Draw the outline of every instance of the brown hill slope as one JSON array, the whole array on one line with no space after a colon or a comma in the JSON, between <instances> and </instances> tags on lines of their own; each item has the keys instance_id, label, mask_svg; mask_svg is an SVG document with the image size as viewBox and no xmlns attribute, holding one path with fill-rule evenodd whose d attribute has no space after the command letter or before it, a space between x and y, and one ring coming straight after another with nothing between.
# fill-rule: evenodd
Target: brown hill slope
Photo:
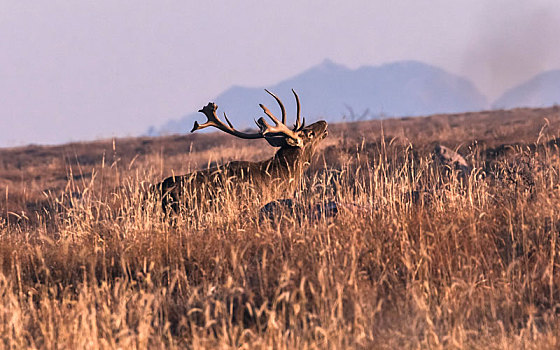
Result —
<instances>
[{"instance_id":1,"label":"brown hill slope","mask_svg":"<svg viewBox=\"0 0 560 350\"><path fill-rule=\"evenodd\" d=\"M314 217L303 210L298 216L286 211L271 221L258 218L263 203L251 188L201 211L184 212L168 221L158 204L145 195L141 183L153 183L173 173L182 173L232 159L261 160L274 152L261 141L248 142L216 134L116 140L48 147L35 146L0 150L0 337L5 348L287 348L347 349L446 348L555 349L560 347L560 154L559 142L560 114L558 108L472 113L333 125L298 195L298 203L311 206L330 200L340 204L336 217ZM430 156L437 142L459 150L473 168L467 174L443 167Z\"/></svg>"},{"instance_id":2,"label":"brown hill slope","mask_svg":"<svg viewBox=\"0 0 560 350\"><path fill-rule=\"evenodd\" d=\"M188 134L153 138L131 138L82 143L74 143L57 146L31 146L7 149L0 149L0 187L5 198L7 190L9 198L9 210L23 211L25 202L43 197L42 192L58 192L66 188L70 179L82 182L90 181L93 176L103 175L105 187L117 186L108 169L122 168L128 171L147 171L146 164L150 164L150 172L138 180L156 181L173 173L179 174L204 167L213 162L220 162L233 159L254 160L263 159L272 155L275 150L263 145L263 141L241 140L220 133L202 134ZM506 144L529 144L535 142L544 125L555 133L560 129L560 110L556 107L543 109L519 109L395 119L377 120L331 125L329 138L322 150L342 142L345 146L379 143L382 134L388 139L404 144L411 143L418 151L431 151L434 143L441 143L452 148L469 146L474 142L490 147Z\"/></svg>"}]
</instances>

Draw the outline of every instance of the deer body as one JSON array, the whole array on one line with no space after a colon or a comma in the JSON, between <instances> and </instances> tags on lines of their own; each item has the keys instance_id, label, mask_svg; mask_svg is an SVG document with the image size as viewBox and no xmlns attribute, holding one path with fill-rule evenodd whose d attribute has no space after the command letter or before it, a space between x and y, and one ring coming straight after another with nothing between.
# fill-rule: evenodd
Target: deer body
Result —
<instances>
[{"instance_id":1,"label":"deer body","mask_svg":"<svg viewBox=\"0 0 560 350\"><path fill-rule=\"evenodd\" d=\"M292 131L285 126L285 110L280 100L273 94L269 92L279 102L282 112L282 122L275 118L265 106L261 105L264 111L274 122L277 126L271 127L261 117L257 122L261 132L254 134L249 134L236 131L225 115L228 125L224 124L215 114L217 106L211 102L200 111L208 117L208 123L199 125L196 121L192 131L211 126L216 127L223 131L242 138L264 138L270 145L280 148L272 158L260 162L234 161L212 168L198 171L185 175L167 177L157 186L164 211L172 210L176 212L182 207L188 207L191 202L207 202L224 193L235 196L239 196L241 191L249 190L266 200L275 199L278 195L293 192L300 182L303 173L309 164L314 153L317 145L327 134L327 122L319 121L306 127L300 123L300 112L299 99L295 93L298 109L296 124Z\"/></svg>"}]
</instances>

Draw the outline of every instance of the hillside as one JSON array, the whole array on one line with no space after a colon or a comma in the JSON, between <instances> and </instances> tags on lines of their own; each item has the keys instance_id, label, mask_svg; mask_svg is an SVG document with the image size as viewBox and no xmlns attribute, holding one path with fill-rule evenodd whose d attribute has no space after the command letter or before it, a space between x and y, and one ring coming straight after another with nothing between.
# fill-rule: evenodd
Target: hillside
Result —
<instances>
[{"instance_id":1,"label":"hillside","mask_svg":"<svg viewBox=\"0 0 560 350\"><path fill-rule=\"evenodd\" d=\"M153 138L121 139L46 147L0 148L0 342L7 348L190 348L382 349L443 348L557 349L560 344L560 186L560 107L436 115L332 124L298 190L284 195L295 204L262 216L267 190L257 191L250 185L239 185L234 178L204 185L217 187L214 197L198 197L198 190L185 191L186 205L168 218L149 186L166 178L234 160L262 161L275 152L262 140L242 140L219 133L201 133ZM469 165L461 170L443 165L433 155L434 146L442 144L461 153ZM333 202L338 210L321 216Z\"/></svg>"},{"instance_id":2,"label":"hillside","mask_svg":"<svg viewBox=\"0 0 560 350\"><path fill-rule=\"evenodd\" d=\"M451 113L483 110L486 106L486 99L467 79L451 74L439 68L415 61L406 61L376 66L366 66L353 70L327 60L322 63L288 79L266 88L280 96L290 111L294 110L295 102L290 90L295 89L300 96L304 107L303 113L308 118L326 117L329 122L341 121L343 116L350 117L349 105L358 117L365 113L367 118L379 118L385 116L415 116L439 113ZM254 88L234 86L216 97L215 101L223 112L225 110L239 128L253 127L253 118L263 114L257 104L262 103L276 108L274 100L263 91L265 87ZM202 116L192 113L178 120L171 121L162 126L151 129L150 134L167 133L180 133L191 129L193 122Z\"/></svg>"},{"instance_id":3,"label":"hillside","mask_svg":"<svg viewBox=\"0 0 560 350\"><path fill-rule=\"evenodd\" d=\"M234 148L241 149L248 146L248 151L240 154L251 159L272 155L273 147L264 147L265 142L261 140L241 140L219 132L212 133L186 133L182 135L155 137L129 138L94 142L74 143L57 146L32 146L0 149L0 188L8 187L15 192L25 182L27 195L35 192L38 197L40 192L64 188L70 171L77 177L90 179L94 169L100 167L103 163L108 166L115 162L122 165L133 161L137 163L154 158L161 159L157 171L162 177L172 171L183 172L190 168L199 168L208 162L207 155L216 149ZM336 124L329 125L331 143L343 137L355 143L379 141L382 133L388 138L396 137L403 142L410 142L418 147L438 142L454 147L477 141L493 147L506 143L531 143L537 138L540 129L546 124L545 117L550 121L549 129L560 128L560 121L556 119L559 110L555 107L544 109L523 109L488 111L473 113L443 114L424 117L409 117ZM78 166L88 173L84 176L77 175ZM241 156L232 151L231 157L236 158Z\"/></svg>"},{"instance_id":4,"label":"hillside","mask_svg":"<svg viewBox=\"0 0 560 350\"><path fill-rule=\"evenodd\" d=\"M508 90L493 103L494 108L538 107L546 107L558 104L560 103L560 70L554 70L541 73L525 82L518 85Z\"/></svg>"},{"instance_id":5,"label":"hillside","mask_svg":"<svg viewBox=\"0 0 560 350\"><path fill-rule=\"evenodd\" d=\"M218 132L211 132L155 137L128 138L91 142L73 143L56 146L31 146L0 149L0 188L5 190L10 200L0 203L0 217L6 216L6 212L23 213L30 215L44 204L45 194L59 195L67 191L70 182L75 187L73 192L77 192L91 181L103 179L105 192L115 186L114 170L138 171L142 176L140 180L154 183L171 174L180 174L205 167L209 164L222 163L231 160L261 160L273 155L274 149L261 140L243 140ZM335 147L328 147L342 142L347 145L366 143L372 145L379 144L382 135L396 144L412 144L417 152L424 154L431 152L434 144L438 143L467 152L472 142L490 149L505 144L531 144L536 140L542 128L546 126L545 130L560 130L559 107L542 109L520 109L433 115L425 117L409 117L334 124L329 125L330 135L319 152L325 152L327 158L332 156ZM338 165L341 159L330 159Z\"/></svg>"}]
</instances>

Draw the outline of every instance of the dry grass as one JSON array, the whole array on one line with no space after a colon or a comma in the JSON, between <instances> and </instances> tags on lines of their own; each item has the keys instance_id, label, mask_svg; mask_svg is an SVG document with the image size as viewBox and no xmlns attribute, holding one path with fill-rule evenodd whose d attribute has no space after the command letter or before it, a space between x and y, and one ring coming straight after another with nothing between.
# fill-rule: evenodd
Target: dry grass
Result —
<instances>
[{"instance_id":1,"label":"dry grass","mask_svg":"<svg viewBox=\"0 0 560 350\"><path fill-rule=\"evenodd\" d=\"M184 213L170 224L154 201L146 198L145 183L153 183L174 172L182 173L229 159L261 160L273 153L261 144L205 135L56 146L0 150L0 338L4 348L389 348L450 348L551 349L560 347L560 152L556 138L560 127L560 113L554 109L520 110L385 121L382 131L378 121L334 126L298 195L304 204L332 200L350 205L334 219L301 220L288 216L275 223L259 221L257 211L264 204L249 188L238 198L223 197L221 203L206 210ZM439 167L429 155L435 141L460 150L475 167L466 177Z\"/></svg>"}]
</instances>

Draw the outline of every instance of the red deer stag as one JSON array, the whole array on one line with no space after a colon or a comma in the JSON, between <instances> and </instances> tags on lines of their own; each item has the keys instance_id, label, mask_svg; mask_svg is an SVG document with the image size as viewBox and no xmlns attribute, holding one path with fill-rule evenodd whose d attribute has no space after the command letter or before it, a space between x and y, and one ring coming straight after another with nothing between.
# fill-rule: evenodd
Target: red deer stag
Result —
<instances>
[{"instance_id":1,"label":"red deer stag","mask_svg":"<svg viewBox=\"0 0 560 350\"><path fill-rule=\"evenodd\" d=\"M259 104L264 112L273 122L274 126L268 124L262 116L256 121L259 131L255 133L241 132L235 129L224 112L226 124L216 116L217 105L211 102L200 110L208 119L203 125L195 121L192 132L211 126L234 136L245 139L255 139L264 138L272 147L280 147L272 158L260 162L238 161L233 161L220 166L198 171L185 175L168 177L158 185L158 191L162 201L163 210L167 213L171 210L176 212L182 207L188 207L189 202L199 202L213 199L217 194L225 192L225 186L233 186L239 189L241 184L245 185L259 195L265 195L274 200L276 195L289 193L295 189L299 183L303 173L309 164L319 142L327 136L327 122L321 120L305 127L305 119L300 122L300 103L298 95L292 89L297 105L297 114L295 126L291 130L286 124L286 115L285 108L280 99L270 91L264 90L278 101L282 114L281 121L276 118L266 106Z\"/></svg>"}]
</instances>

